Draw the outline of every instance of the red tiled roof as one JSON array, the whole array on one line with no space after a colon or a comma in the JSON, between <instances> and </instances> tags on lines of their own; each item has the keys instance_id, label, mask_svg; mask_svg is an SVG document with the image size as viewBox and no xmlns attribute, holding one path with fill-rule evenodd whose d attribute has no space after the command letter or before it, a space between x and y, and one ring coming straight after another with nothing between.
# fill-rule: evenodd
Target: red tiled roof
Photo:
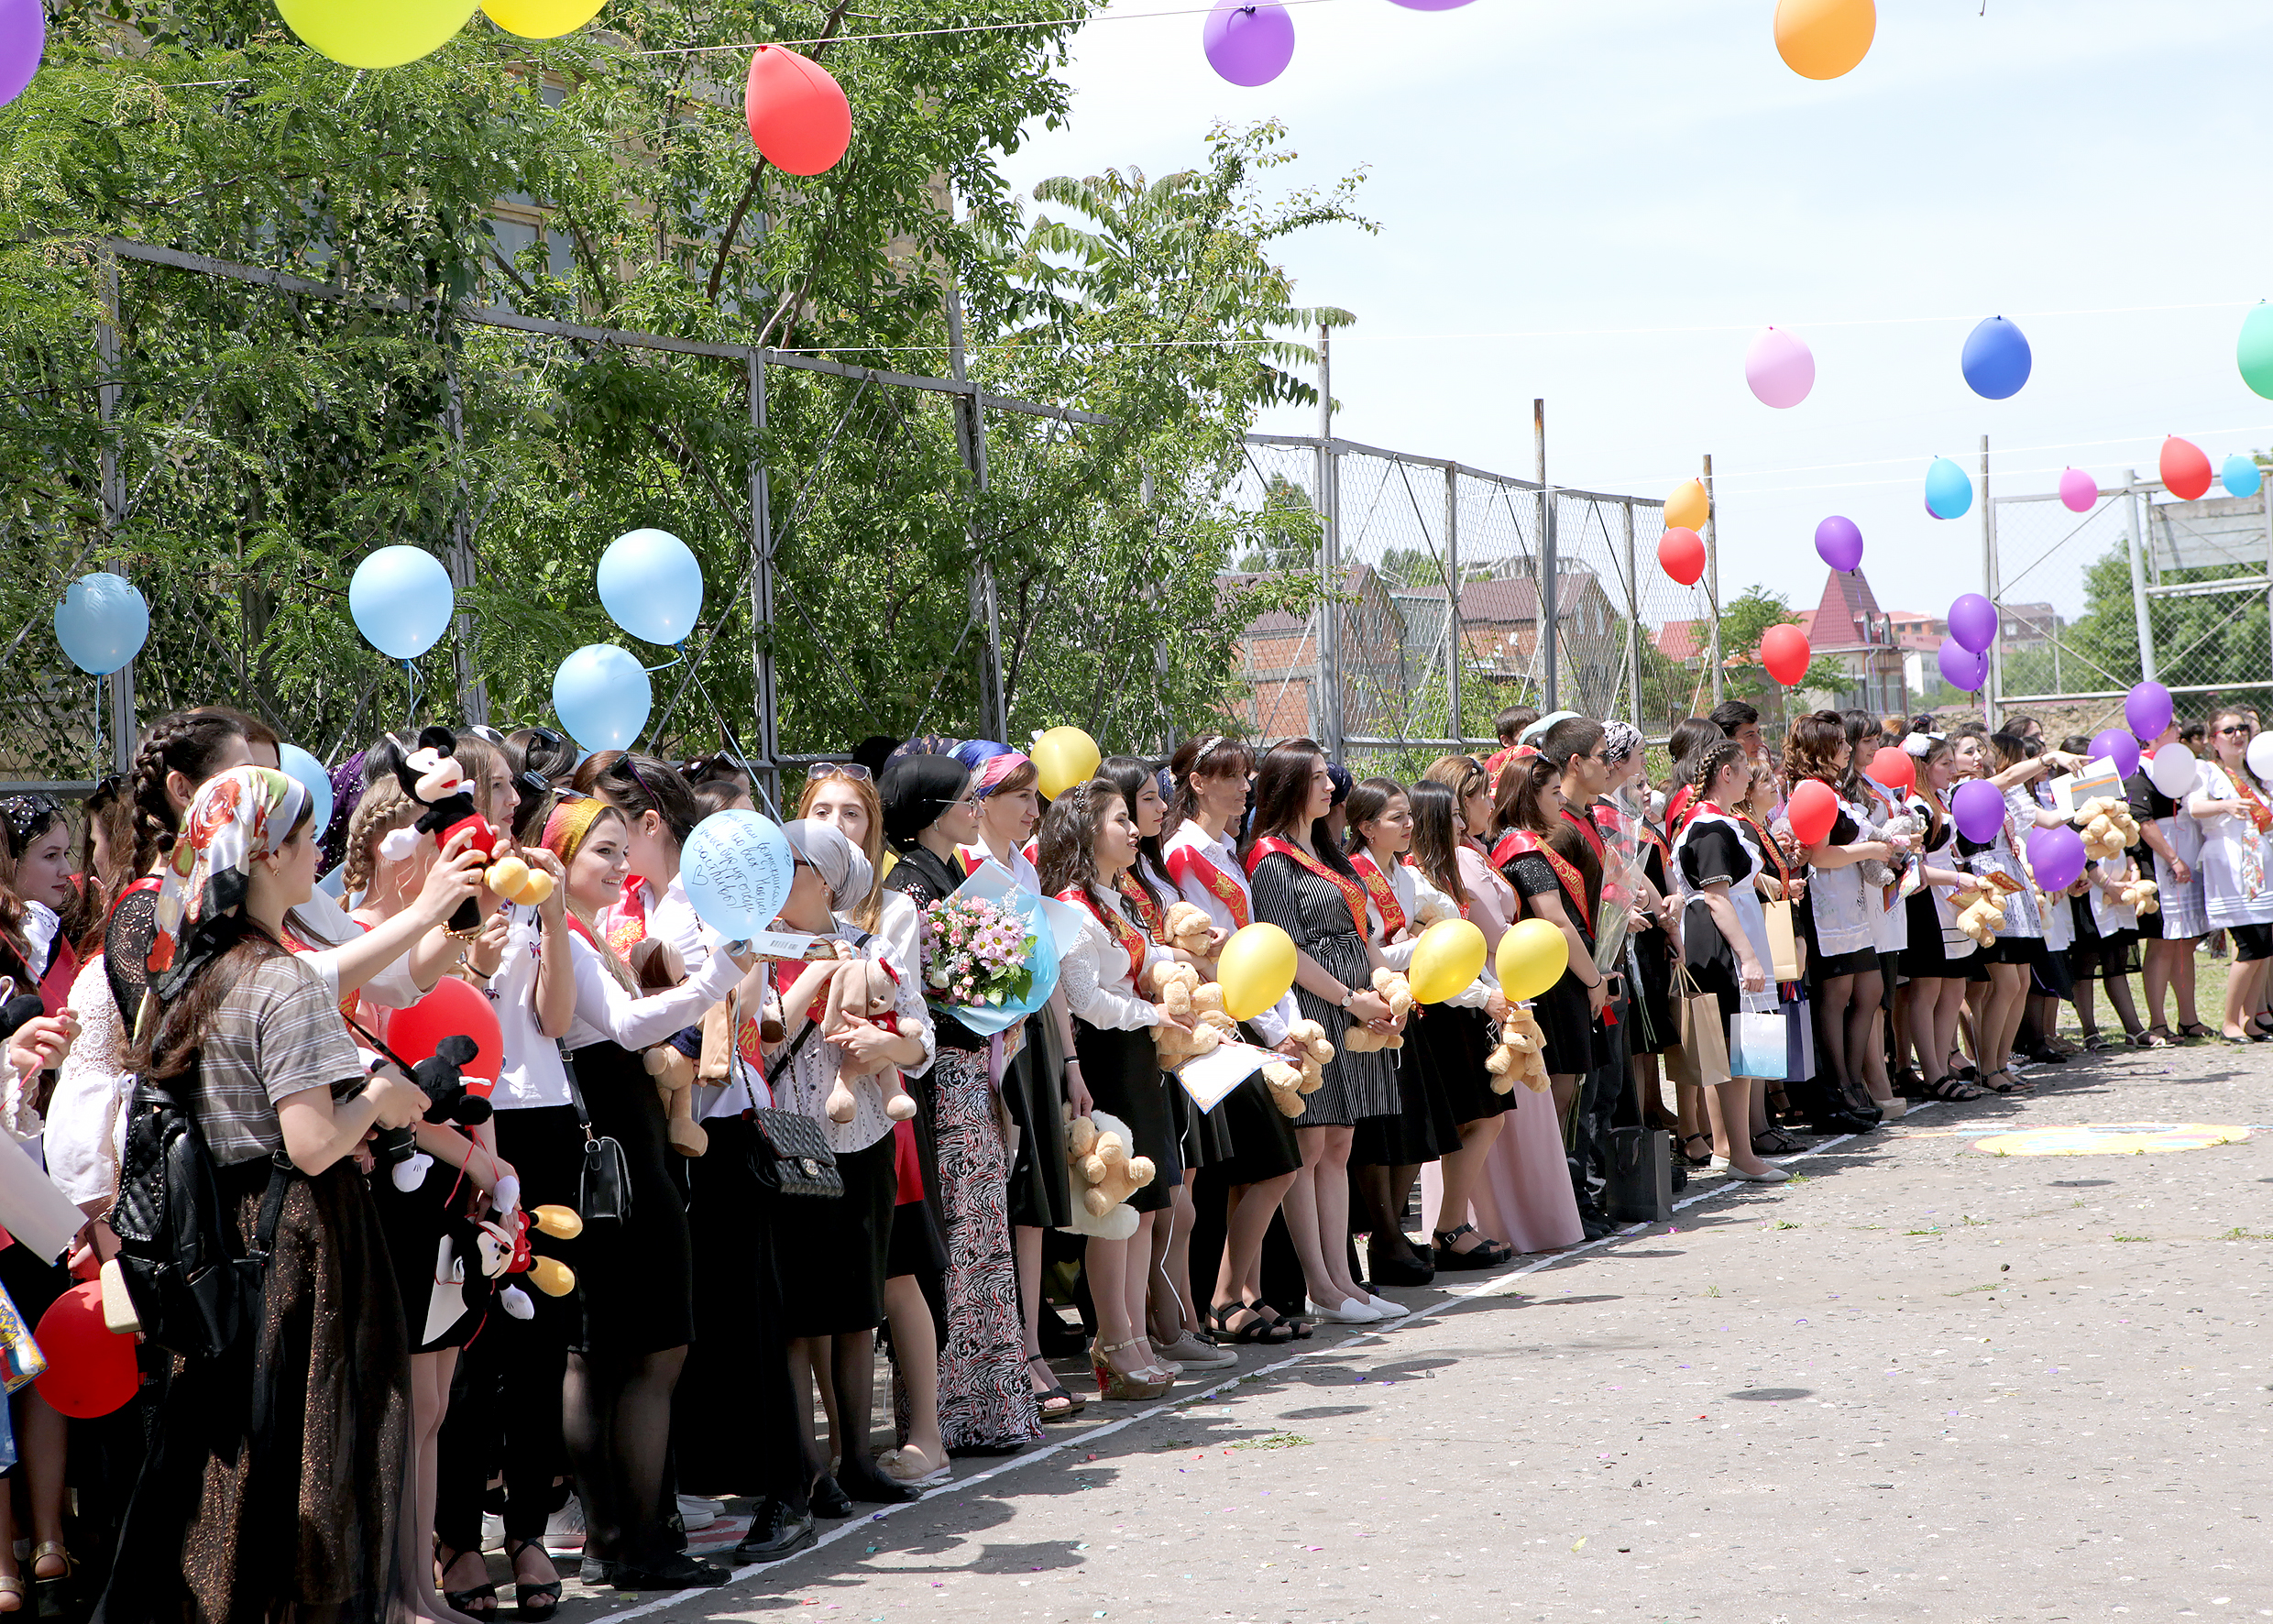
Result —
<instances>
[{"instance_id":1,"label":"red tiled roof","mask_svg":"<svg viewBox=\"0 0 2273 1624\"><path fill-rule=\"evenodd\" d=\"M1460 618L1467 624L1517 624L1535 622L1538 618L1538 595L1535 583L1528 576L1468 581L1461 586ZM1576 615L1583 594L1602 591L1599 580L1587 571L1567 571L1559 576L1557 610L1559 620ZM1428 585L1396 589L1400 598L1441 598L1445 595L1442 585Z\"/></svg>"}]
</instances>

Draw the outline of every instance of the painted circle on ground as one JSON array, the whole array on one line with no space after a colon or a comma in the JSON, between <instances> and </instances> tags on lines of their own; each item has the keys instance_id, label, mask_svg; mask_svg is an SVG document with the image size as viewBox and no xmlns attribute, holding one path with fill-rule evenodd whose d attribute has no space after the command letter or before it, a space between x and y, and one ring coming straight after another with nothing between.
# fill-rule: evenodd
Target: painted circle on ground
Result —
<instances>
[{"instance_id":1,"label":"painted circle on ground","mask_svg":"<svg viewBox=\"0 0 2273 1624\"><path fill-rule=\"evenodd\" d=\"M1993 1136L1975 1141L1973 1148L1983 1153L2019 1156L2125 1155L2200 1148L2249 1139L2250 1129L2243 1125L2205 1124L2116 1123L2080 1125L2018 1131Z\"/></svg>"}]
</instances>

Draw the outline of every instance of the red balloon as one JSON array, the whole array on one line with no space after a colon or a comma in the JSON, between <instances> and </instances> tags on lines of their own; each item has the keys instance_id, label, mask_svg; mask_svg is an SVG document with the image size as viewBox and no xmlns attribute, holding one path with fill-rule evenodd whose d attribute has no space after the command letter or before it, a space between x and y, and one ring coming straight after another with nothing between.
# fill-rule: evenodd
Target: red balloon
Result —
<instances>
[{"instance_id":1,"label":"red balloon","mask_svg":"<svg viewBox=\"0 0 2273 1624\"><path fill-rule=\"evenodd\" d=\"M2160 477L2167 489L2182 499L2191 500L2202 497L2213 481L2213 471L2207 456L2199 447L2179 437L2170 436L2163 443L2159 461Z\"/></svg>"},{"instance_id":2,"label":"red balloon","mask_svg":"<svg viewBox=\"0 0 2273 1624\"><path fill-rule=\"evenodd\" d=\"M454 976L445 976L429 993L410 1007L392 1014L385 1034L389 1048L412 1066L433 1056L443 1037L461 1034L476 1040L477 1057L462 1069L471 1092L487 1095L488 1087L473 1088L475 1082L493 1084L499 1074L502 1051L500 1028L495 1013L487 998L468 983Z\"/></svg>"},{"instance_id":3,"label":"red balloon","mask_svg":"<svg viewBox=\"0 0 2273 1624\"><path fill-rule=\"evenodd\" d=\"M50 1406L67 1418L93 1419L113 1413L135 1397L140 1380L134 1336L112 1333L104 1322L98 1280L77 1284L55 1300L39 1321L34 1337L48 1361L48 1369L36 1379L37 1389Z\"/></svg>"},{"instance_id":4,"label":"red balloon","mask_svg":"<svg viewBox=\"0 0 2273 1624\"><path fill-rule=\"evenodd\" d=\"M1786 814L1794 835L1802 846L1810 848L1821 844L1829 834L1838 815L1837 797L1828 786L1818 780L1807 778L1794 787L1787 802Z\"/></svg>"},{"instance_id":5,"label":"red balloon","mask_svg":"<svg viewBox=\"0 0 2273 1624\"><path fill-rule=\"evenodd\" d=\"M1905 789L1912 787L1916 781L1916 762L1908 752L1897 747L1888 746L1876 750L1870 764L1869 776L1889 788Z\"/></svg>"},{"instance_id":6,"label":"red balloon","mask_svg":"<svg viewBox=\"0 0 2273 1624\"><path fill-rule=\"evenodd\" d=\"M1759 651L1761 663L1773 680L1781 686L1789 686L1799 681L1807 669L1812 658L1810 645L1806 636L1795 624L1781 624L1769 629L1762 639Z\"/></svg>"},{"instance_id":7,"label":"red balloon","mask_svg":"<svg viewBox=\"0 0 2273 1624\"><path fill-rule=\"evenodd\" d=\"M1702 539L1696 531L1684 527L1672 527L1664 532L1658 546L1658 560L1667 575L1683 586L1694 586L1703 574L1706 564L1706 552Z\"/></svg>"},{"instance_id":8,"label":"red balloon","mask_svg":"<svg viewBox=\"0 0 2273 1624\"><path fill-rule=\"evenodd\" d=\"M759 47L753 55L746 84L745 111L752 138L763 156L787 173L802 176L817 175L836 164L848 149L852 130L848 100L836 80L821 66L797 52L771 45Z\"/></svg>"}]
</instances>

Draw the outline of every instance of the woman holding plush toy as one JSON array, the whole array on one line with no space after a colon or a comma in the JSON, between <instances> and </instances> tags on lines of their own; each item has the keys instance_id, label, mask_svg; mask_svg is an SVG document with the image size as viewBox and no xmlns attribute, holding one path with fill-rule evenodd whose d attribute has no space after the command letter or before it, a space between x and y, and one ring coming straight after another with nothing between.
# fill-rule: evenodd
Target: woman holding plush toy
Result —
<instances>
[{"instance_id":1,"label":"woman holding plush toy","mask_svg":"<svg viewBox=\"0 0 2273 1624\"><path fill-rule=\"evenodd\" d=\"M1314 741L1299 738L1278 744L1262 759L1255 783L1256 811L1242 858L1254 891L1257 917L1285 928L1297 946L1295 995L1303 1017L1319 1023L1337 1053L1295 1127L1304 1163L1284 1200L1288 1226L1305 1275L1313 1315L1338 1322L1369 1323L1404 1311L1399 1304L1372 1297L1349 1278L1347 1163L1356 1125L1366 1118L1395 1114L1401 1104L1392 1059L1382 1050L1351 1053L1346 1037L1354 1026L1386 1036L1396 1028L1392 1009L1370 979L1382 963L1368 939L1367 893L1346 855L1323 834L1334 791L1325 757Z\"/></svg>"}]
</instances>

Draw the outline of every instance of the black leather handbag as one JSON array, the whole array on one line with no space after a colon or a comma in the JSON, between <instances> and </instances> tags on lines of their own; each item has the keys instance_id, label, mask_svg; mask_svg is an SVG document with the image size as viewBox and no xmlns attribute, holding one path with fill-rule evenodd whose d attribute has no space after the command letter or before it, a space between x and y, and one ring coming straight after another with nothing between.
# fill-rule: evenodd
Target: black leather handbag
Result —
<instances>
[{"instance_id":1,"label":"black leather handbag","mask_svg":"<svg viewBox=\"0 0 2273 1624\"><path fill-rule=\"evenodd\" d=\"M579 1177L578 1213L586 1223L625 1220L629 1214L632 1195L626 1158L619 1142L611 1136L594 1135L570 1053L564 1043L560 1052L573 1105L585 1137Z\"/></svg>"},{"instance_id":2,"label":"black leather handbag","mask_svg":"<svg viewBox=\"0 0 2273 1624\"><path fill-rule=\"evenodd\" d=\"M750 1085L746 1064L737 1056L734 1063L741 1068L753 1132L749 1154L751 1174L762 1188L777 1196L838 1199L845 1195L844 1180L820 1124L811 1116L776 1107L757 1107ZM811 1021L765 1072L769 1093L799 1050L818 1027ZM739 1021L733 1021L729 1030L739 1030Z\"/></svg>"}]
</instances>

